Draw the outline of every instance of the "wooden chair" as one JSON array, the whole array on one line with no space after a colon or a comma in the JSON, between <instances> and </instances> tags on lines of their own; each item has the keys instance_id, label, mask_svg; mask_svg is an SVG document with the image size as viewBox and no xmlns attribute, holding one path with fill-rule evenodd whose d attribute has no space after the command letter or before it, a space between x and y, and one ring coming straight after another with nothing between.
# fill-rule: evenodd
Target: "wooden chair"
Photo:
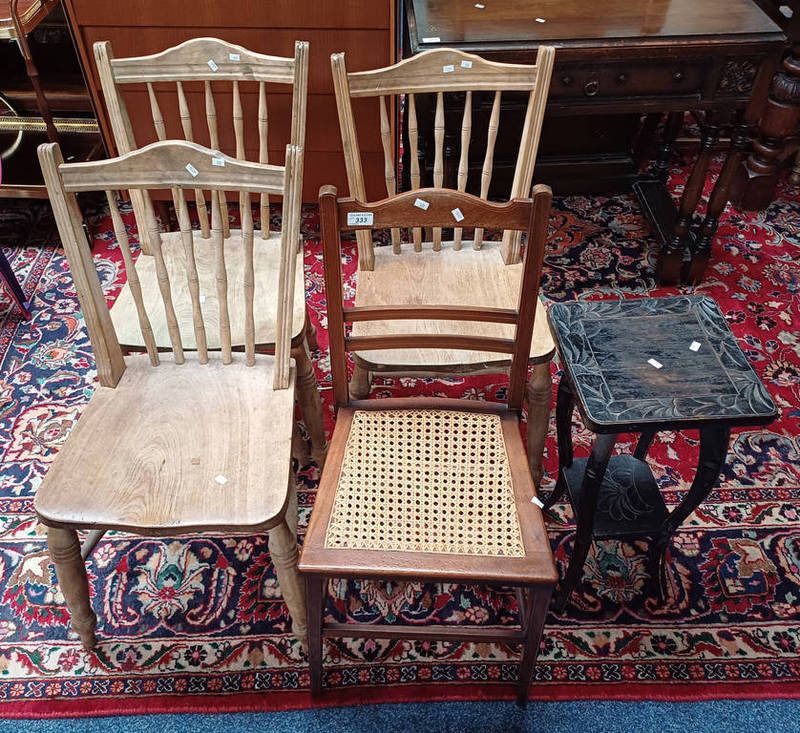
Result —
<instances>
[{"instance_id":1,"label":"wooden chair","mask_svg":"<svg viewBox=\"0 0 800 733\"><path fill-rule=\"evenodd\" d=\"M472 92L494 92L480 183L480 198L488 198L499 122L501 94L506 91L528 92L528 102L510 198L529 196L555 50L542 45L535 66L496 63L453 49L429 50L387 68L347 74L344 54L333 54L331 60L350 195L359 200L367 200L351 99L380 96L380 121L384 155L387 195L395 195L396 186L391 129L386 101L388 95L406 94L406 117L410 147L410 178L413 189L420 188L421 176L417 155L419 139L416 100L421 93L435 94L435 159L433 169L433 186L442 187L444 175L445 93L458 91L465 95L457 185L460 192L466 189L469 164L468 155L472 134ZM392 230L392 248L374 248L370 230L358 231L359 259L356 305L377 306L390 302L408 305L440 299L455 304L489 308L513 308L517 301L520 277L521 233L506 231L502 242L484 241L484 231L478 228L469 247L462 247L463 222L449 221L454 228L452 242L442 243L442 228L433 228L432 242L423 242L422 228L413 228L413 255L399 256L402 250L400 229ZM498 372L509 368L509 360L488 352L420 349L403 352L385 349L367 355L357 350L351 390L358 399L368 396L372 374L433 376ZM554 350L543 307L539 304L529 363L534 367L527 393L528 413L528 454L537 485L542 475L542 459L552 397L550 365ZM460 322L457 329L465 336L508 335L508 326ZM441 334L442 324L433 319L413 323L413 331L425 334ZM367 336L374 333L375 323L360 321L354 324L354 336Z\"/></svg>"},{"instance_id":2,"label":"wooden chair","mask_svg":"<svg viewBox=\"0 0 800 733\"><path fill-rule=\"evenodd\" d=\"M536 494L519 429L530 345L538 308L538 287L551 201L550 188L537 185L532 198L496 205L462 193L433 188L401 194L371 205L351 199L336 199L336 188L327 186L320 193L331 363L337 420L300 560L300 569L306 580L312 694L322 690L322 636L521 641L523 650L517 695L520 702L526 702L542 629L557 576L541 512L532 502ZM528 231L528 242L518 303L511 309L425 303L343 307L340 230L366 227L447 226L458 210L466 227L499 227ZM478 583L518 588L521 628L428 626L322 623L329 578ZM349 402L346 351L437 347L503 353L511 356L508 405L437 398L387 399ZM383 334L347 336L345 324L415 319L501 323L512 326L513 338L463 334L399 334L386 328ZM425 212L413 206L417 196L430 203Z\"/></svg>"},{"instance_id":3,"label":"wooden chair","mask_svg":"<svg viewBox=\"0 0 800 733\"><path fill-rule=\"evenodd\" d=\"M37 491L34 508L48 531L48 545L73 624L87 649L96 645L95 623L76 529L117 530L165 537L201 531L270 532L270 550L282 592L290 611L295 634L305 643L305 601L297 569L297 505L290 465L296 371L290 360L291 322L296 243L299 230L300 150L287 146L286 168L239 161L188 141L158 142L113 160L64 165L58 144L41 145L39 158L95 355L100 384ZM187 355L175 312L174 283L166 267L157 231L151 240L165 319L169 325L172 356L159 354L151 322L156 314L145 305L125 229L113 191L165 187L175 191L181 219L187 218L184 191L199 187L212 190L212 241L202 246L213 248L217 262L218 334L222 351L213 353L205 346L211 338L208 303L203 304L194 257L195 242L186 229L183 233L187 266L184 275L193 305L193 327L198 350ZM280 243L281 267L275 290L269 294L277 314L275 355L256 354L255 315L264 302L255 300L252 209L243 206L242 231L245 267L235 275L243 281L245 353L232 350L232 312L226 307L229 284L223 242L219 190L283 195L290 204ZM147 353L124 356L86 242L74 193L105 189L117 239L124 258Z\"/></svg>"},{"instance_id":4,"label":"wooden chair","mask_svg":"<svg viewBox=\"0 0 800 733\"><path fill-rule=\"evenodd\" d=\"M246 159L243 107L247 84L257 85L259 126L258 161L269 162L269 124L266 84L292 85L290 143L300 149L299 175L302 181L302 147L305 139L308 63L308 42L297 41L294 59L259 54L218 39L199 38L150 56L115 59L109 42L94 43L94 51L110 121L120 154L137 148L121 87L138 83L146 86L157 140L184 137L188 142L205 135L193 126L192 108L204 101L206 135L211 148L220 151L220 131L214 89L220 94L220 82L230 82L232 117L236 159ZM311 439L311 454L319 466L325 458L325 438L321 403L308 347L317 348L315 333L306 314L302 244L298 236L298 261L292 313L292 354L297 366L298 401ZM267 293L275 289L280 265L280 232L269 232L269 197L265 194L260 197L261 232L254 242L255 283ZM183 216L173 197L181 231L160 234L166 268L171 275L185 270L183 233L190 230L196 241L210 236L206 202L202 189L195 187L194 194L201 231L192 231L188 215ZM125 286L112 310L112 321L125 348L142 350L144 346L136 322L136 307L130 288ZM274 302L257 292L255 298L265 306L256 314L255 335L258 351L273 352L276 339ZM131 191L131 201L138 220L146 223L139 231L143 252L149 253L158 227L147 190ZM195 349L192 321L193 306L187 289L174 292L176 314L185 348ZM226 199L220 194L226 260L240 268L243 254L241 230L229 230ZM156 279L149 276L156 267L153 257L143 257L135 264L142 281L151 284L142 291L147 304L159 302ZM214 306L214 259L200 255L196 263L200 282L210 287L209 305ZM170 348L168 323L161 317L152 322L157 348ZM241 316L244 302L240 288L231 292L230 307L234 323L243 323ZM244 333L235 330L232 334L232 346L242 348ZM211 329L207 346L211 349L221 348ZM162 114L161 106L175 112L175 120ZM289 212L283 202L284 221L300 212ZM239 196L240 211L244 209L245 199ZM192 85L200 85L202 92L195 91Z\"/></svg>"}]
</instances>

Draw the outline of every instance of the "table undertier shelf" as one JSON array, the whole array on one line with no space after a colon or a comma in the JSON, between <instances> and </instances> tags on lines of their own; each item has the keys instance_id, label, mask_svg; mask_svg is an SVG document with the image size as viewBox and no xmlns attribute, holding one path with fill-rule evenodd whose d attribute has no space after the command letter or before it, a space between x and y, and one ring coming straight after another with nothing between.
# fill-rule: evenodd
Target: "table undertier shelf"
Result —
<instances>
[{"instance_id":1,"label":"table undertier shelf","mask_svg":"<svg viewBox=\"0 0 800 733\"><path fill-rule=\"evenodd\" d=\"M647 463L627 454L611 456L599 493L592 535L594 539L628 539L658 536L668 512L652 472ZM587 462L586 457L573 460L572 465L562 470L573 509L577 514L581 503L582 485Z\"/></svg>"}]
</instances>

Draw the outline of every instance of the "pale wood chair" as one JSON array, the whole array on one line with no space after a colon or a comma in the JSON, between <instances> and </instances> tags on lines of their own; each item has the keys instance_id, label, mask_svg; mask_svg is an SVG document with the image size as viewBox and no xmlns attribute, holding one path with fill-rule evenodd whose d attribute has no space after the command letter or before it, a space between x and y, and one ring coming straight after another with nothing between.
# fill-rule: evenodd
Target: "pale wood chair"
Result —
<instances>
[{"instance_id":1,"label":"pale wood chair","mask_svg":"<svg viewBox=\"0 0 800 733\"><path fill-rule=\"evenodd\" d=\"M108 161L64 165L58 144L41 145L39 157L62 242L67 256L95 356L100 384L37 491L34 508L48 531L48 545L73 626L87 649L96 646L96 617L90 604L86 573L76 529L92 529L83 552L108 528L158 537L206 531L255 533L270 530L270 550L284 599L291 614L294 633L305 643L305 599L297 569L297 499L290 467L296 370L290 358L291 316L299 228L300 150L287 146L286 168L239 161L188 141L159 142ZM187 266L183 276L191 299L196 352L186 353L176 314L172 273L167 270L157 230L151 241L164 317L169 327L172 355L159 354L152 325L155 315L142 298L145 284L138 279L114 190L173 189L182 221L187 218L184 192L199 186L212 192L211 241L201 245L214 250L218 277L215 284L219 312L212 321L195 264L195 242L187 229L182 232ZM270 311L276 313L276 355L256 354L255 321L264 300L256 300L253 221L250 206L242 207L243 268L235 273L225 259L219 191L282 195L290 204L280 243L281 265L274 291L264 296L276 301ZM84 237L75 192L104 189L137 310L136 316L147 353L124 356ZM242 280L244 354L232 350L232 312L226 305L234 278ZM222 345L219 353L208 350L212 324Z\"/></svg>"},{"instance_id":2,"label":"pale wood chair","mask_svg":"<svg viewBox=\"0 0 800 733\"><path fill-rule=\"evenodd\" d=\"M531 340L538 309L538 289L552 195L548 186L535 186L532 199L517 199L505 204L488 203L468 194L440 189L404 193L372 205L336 197L336 188L327 186L320 193L331 363L337 420L298 567L306 578L311 685L313 695L322 692L322 636L521 642L523 650L516 697L523 704L527 699L541 634L557 575L540 508L532 502L536 494L519 428ZM526 230L528 241L517 303L510 308L440 305L444 300L343 308L340 230L366 231L365 227L448 226L456 209L463 215L463 225ZM471 583L516 587L521 627L404 626L379 624L322 623L329 578ZM465 400L418 398L349 401L346 351L438 348L510 354L511 360L508 405ZM367 335L346 335L346 324L416 320L499 322L511 326L511 337L466 334L456 328L446 335L402 333L389 329ZM417 195L430 204L425 212L413 206Z\"/></svg>"},{"instance_id":3,"label":"pale wood chair","mask_svg":"<svg viewBox=\"0 0 800 733\"><path fill-rule=\"evenodd\" d=\"M410 179L413 190L420 188L421 176L417 153L419 135L416 103L418 94L436 94L434 129L435 151L433 186L442 187L444 174L445 92L465 93L457 183L460 192L466 189L469 163L468 153L472 135L472 92L494 92L481 177L480 198L487 199L492 178L494 151L499 126L501 94L508 91L529 93L510 199L529 196L553 62L554 48L541 46L536 65L500 64L453 49L430 50L386 68L348 74L343 53L332 54L331 61L350 195L364 201L366 196L352 100L367 97L379 97L387 195L397 193L392 138L386 96L405 94L410 152ZM476 228L470 247L462 246L463 223L450 219L448 226L455 226L452 242L442 243L442 228L433 228L431 241L423 241L423 229L413 228L413 253L402 256L401 229L392 230L392 247L374 247L370 230L357 231L359 254L356 306L379 306L390 302L410 305L434 300L486 308L513 308L517 301L521 264L521 232L505 231L502 241L484 241L484 229ZM367 397L373 375L434 376L501 372L509 367L508 359L488 352L420 349L404 351L384 349L368 354L355 351L351 390L356 398ZM527 389L529 460L537 485L542 478L542 459L552 397L550 362L555 351L547 326L544 309L540 302L531 348L532 377ZM459 322L456 328L465 336L508 336L509 325ZM401 328L431 335L442 333L442 323L426 318ZM371 336L377 326L368 320L354 323L354 336ZM395 323L388 327L398 330L402 327Z\"/></svg>"},{"instance_id":4,"label":"pale wood chair","mask_svg":"<svg viewBox=\"0 0 800 733\"><path fill-rule=\"evenodd\" d=\"M305 140L309 43L296 41L294 59L254 53L242 47L212 38L198 38L153 55L115 59L109 42L94 43L94 52L115 141L120 154L137 148L122 89L131 84L146 84L156 139L184 137L187 141L204 138L213 150L220 150L220 131L227 131L218 117L215 95L230 93L236 159L248 158L244 134L244 110L257 87L258 131L258 162L269 162L269 118L267 85L291 85L291 129L289 143L300 148L299 175L302 181L302 147ZM319 466L325 458L325 438L321 402L308 349L317 348L315 332L306 313L301 240L298 236L298 262L292 309L292 354L297 366L297 396L311 442L311 455ZM256 285L271 293L277 281L280 263L279 232L269 231L269 196L260 196L261 231L253 246ZM126 285L112 309L112 320L124 348L142 350L144 346L137 326L135 302L130 287ZM188 214L183 218L176 202L180 231L160 233L165 266L170 274L184 271L183 231L192 231ZM138 230L143 253L150 253L158 226L147 190L133 190L130 198L138 220L146 224ZM256 298L265 305L256 313L255 334L258 351L272 352L276 340L274 302L257 291ZM191 297L185 287L174 292L174 306L185 349L197 349L193 334ZM242 230L230 230L225 195L219 193L226 259L239 268L243 257ZM152 257L140 257L135 266L142 282L145 304L158 303L159 294L155 278L149 277L157 265ZM197 241L210 237L206 198L201 188L193 190L201 230L191 232ZM214 259L200 254L196 261L200 283L212 286L208 298L213 307ZM152 324L158 349L170 349L169 328L165 318L155 318ZM241 317L244 301L240 287L230 292L232 323L244 323ZM239 348L245 343L243 331L233 329L232 346ZM209 330L207 348L220 349L213 329ZM193 110L204 117L201 126L193 125ZM289 212L283 203L284 222L299 212ZM239 196L240 212L246 204L246 198ZM161 111L174 111L174 119ZM202 113L195 108L203 102ZM307 454L297 457L304 462Z\"/></svg>"}]
</instances>

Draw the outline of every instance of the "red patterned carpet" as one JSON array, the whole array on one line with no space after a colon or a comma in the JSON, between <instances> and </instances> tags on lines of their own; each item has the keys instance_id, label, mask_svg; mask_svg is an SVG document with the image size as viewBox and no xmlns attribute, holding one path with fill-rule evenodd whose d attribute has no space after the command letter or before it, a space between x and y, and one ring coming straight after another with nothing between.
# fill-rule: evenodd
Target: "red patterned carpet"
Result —
<instances>
[{"instance_id":1,"label":"red patterned carpet","mask_svg":"<svg viewBox=\"0 0 800 733\"><path fill-rule=\"evenodd\" d=\"M0 577L0 716L119 713L167 710L226 711L310 706L307 668L298 642L291 637L265 537L203 537L157 540L110 533L97 547L88 564L93 603L99 617L99 649L86 653L68 630L68 619L31 505L36 488L93 390L93 360L64 258L47 207L1 201L0 240L33 301L34 321L22 323L7 300L0 301ZM710 271L697 291L714 297L782 412L778 420L765 430L736 430L720 486L676 534L670 551L668 600L663 606L645 595L645 544L598 543L590 555L583 580L563 615L549 616L531 696L536 699L613 698L697 699L719 697L800 696L800 336L800 206L797 188L781 187L779 199L765 212L749 216L730 211L723 219ZM399 700L512 698L517 669L517 649L501 644L466 644L346 639L326 645L327 704ZM654 244L632 197L562 197L555 202L543 287L548 299L634 297L677 292L653 287ZM339 619L429 621L472 624L498 623L516 616L514 596L470 587L340 582L332 585L328 612ZM697 458L697 434L659 434L649 457L668 505L676 504L688 488ZM332 422L322 267L315 210L305 213L307 295L323 349L314 354L329 427ZM397 380L376 383L373 398L421 393L502 399L506 380L499 376L452 380ZM102 211L90 212L96 263L110 298L125 276L109 223ZM553 550L563 574L575 534L568 505L558 505L549 527ZM318 471L312 465L298 471L301 538L314 502ZM557 460L553 429L547 445L545 491L552 486ZM575 423L576 453L586 454L592 435Z\"/></svg>"}]
</instances>

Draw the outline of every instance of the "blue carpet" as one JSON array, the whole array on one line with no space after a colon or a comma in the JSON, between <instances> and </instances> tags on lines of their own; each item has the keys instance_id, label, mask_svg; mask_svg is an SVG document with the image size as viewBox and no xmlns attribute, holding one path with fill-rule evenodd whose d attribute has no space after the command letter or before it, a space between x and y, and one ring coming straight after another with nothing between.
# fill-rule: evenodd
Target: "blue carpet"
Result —
<instances>
[{"instance_id":1,"label":"blue carpet","mask_svg":"<svg viewBox=\"0 0 800 733\"><path fill-rule=\"evenodd\" d=\"M368 733L431 731L438 733L466 733L473 730L482 733L512 733L519 731L602 733L667 733L674 731L697 733L723 733L748 730L771 733L796 733L800 728L800 700L771 700L749 701L716 700L706 702L678 703L596 701L532 703L523 711L510 702L467 702L364 706L280 712L208 715L196 714L109 717L49 720L0 720L0 733L23 730L27 733L96 733L109 731L139 733L180 733L209 730L303 733L309 732L342 733L353 731Z\"/></svg>"}]
</instances>

